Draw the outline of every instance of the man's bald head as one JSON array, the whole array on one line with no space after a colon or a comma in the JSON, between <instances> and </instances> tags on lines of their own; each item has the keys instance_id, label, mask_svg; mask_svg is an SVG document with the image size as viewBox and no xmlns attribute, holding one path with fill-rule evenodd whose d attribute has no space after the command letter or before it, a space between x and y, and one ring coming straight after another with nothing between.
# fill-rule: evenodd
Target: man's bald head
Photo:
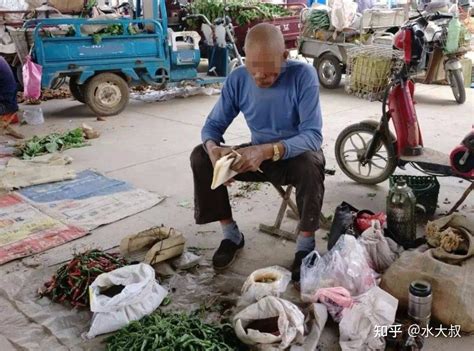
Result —
<instances>
[{"instance_id":1,"label":"man's bald head","mask_svg":"<svg viewBox=\"0 0 474 351\"><path fill-rule=\"evenodd\" d=\"M257 86L261 88L269 88L275 83L279 76L283 65L288 56L288 52L285 48L285 44L283 36L280 30L272 24L261 23L251 28L247 34L245 44L245 49L246 59L245 63L247 70L254 79Z\"/></svg>"},{"instance_id":2,"label":"man's bald head","mask_svg":"<svg viewBox=\"0 0 474 351\"><path fill-rule=\"evenodd\" d=\"M252 51L256 50L260 50L276 55L282 55L285 51L285 43L283 35L279 28L271 24L265 23L260 23L251 28L248 32L246 36L245 43L245 51L247 54Z\"/></svg>"}]
</instances>

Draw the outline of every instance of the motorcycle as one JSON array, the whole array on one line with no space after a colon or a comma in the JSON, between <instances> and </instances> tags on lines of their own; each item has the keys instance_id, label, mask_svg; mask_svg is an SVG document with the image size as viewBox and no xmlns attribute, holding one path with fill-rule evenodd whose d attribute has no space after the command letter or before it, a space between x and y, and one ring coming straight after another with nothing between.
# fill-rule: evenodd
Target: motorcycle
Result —
<instances>
[{"instance_id":1,"label":"motorcycle","mask_svg":"<svg viewBox=\"0 0 474 351\"><path fill-rule=\"evenodd\" d=\"M236 44L234 28L230 17L225 14L229 9L225 9L223 16L217 18L211 23L209 19L205 15L199 14L186 14L182 19L182 21L193 20L199 19L198 20L202 21L201 30L204 37L203 41L206 46L213 46L215 42L220 47L227 48L229 57L228 68L228 72L232 71L236 68L245 64L245 58L241 56ZM203 56L213 56L208 54ZM205 49L200 51L205 52ZM210 59L213 57L207 57Z\"/></svg>"},{"instance_id":2,"label":"motorcycle","mask_svg":"<svg viewBox=\"0 0 474 351\"><path fill-rule=\"evenodd\" d=\"M388 86L385 91L382 103L382 116L380 121L367 120L347 127L340 133L336 141L335 151L337 163L343 172L350 178L362 184L377 184L386 180L395 170L397 166L403 168L408 164L429 175L442 176L456 176L471 181L470 191L474 184L474 128L452 152L450 156L441 152L424 147L413 98L415 85L411 77L422 60L424 43L424 30L426 26L420 19L409 23L398 32L394 39L394 46L404 54L398 69L394 69ZM389 121L393 123L396 135L389 130ZM436 20L436 16L431 19Z\"/></svg>"},{"instance_id":3,"label":"motorcycle","mask_svg":"<svg viewBox=\"0 0 474 351\"><path fill-rule=\"evenodd\" d=\"M449 14L434 14L426 16L420 16L414 20L416 22L406 25L417 25L423 34L422 46L423 52L419 65L416 67L418 72L424 71L425 77L422 83L429 84L436 80L436 76L442 63L446 78L451 87L454 96L457 103L461 104L465 102L466 96L461 61L467 50L464 46L459 44L469 43L469 37L466 41L465 34L461 30L461 25L458 19ZM459 30L458 36L449 34L448 28L458 26ZM450 31L455 32L456 27Z\"/></svg>"}]
</instances>

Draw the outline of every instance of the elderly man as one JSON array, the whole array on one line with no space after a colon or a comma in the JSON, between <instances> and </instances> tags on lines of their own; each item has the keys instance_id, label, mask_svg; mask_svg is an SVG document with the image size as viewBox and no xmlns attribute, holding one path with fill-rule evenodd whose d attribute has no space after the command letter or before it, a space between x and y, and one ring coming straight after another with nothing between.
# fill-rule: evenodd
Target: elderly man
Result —
<instances>
[{"instance_id":1,"label":"elderly man","mask_svg":"<svg viewBox=\"0 0 474 351\"><path fill-rule=\"evenodd\" d=\"M239 112L243 113L251 133L251 144L237 149L242 158L233 164L233 168L238 174L235 179L241 181L268 181L281 185L291 184L295 186L297 204L300 215L299 233L292 271L293 281L299 281L301 260L315 248L314 234L318 227L324 192L324 173L325 159L321 149L322 139L322 121L319 99L319 83L314 68L307 64L289 60L282 33L274 25L258 24L248 32L245 43L246 66L238 68L230 74L225 83L219 100L211 112L202 130L202 145L196 146L191 155L191 166L193 171L195 195L195 218L198 225L220 220L224 238L213 257L213 264L216 269L223 269L232 264L238 251L244 246L244 237L233 219L226 186L211 190L213 167L218 159L231 152L231 148L222 146L224 133Z\"/></svg>"},{"instance_id":2,"label":"elderly man","mask_svg":"<svg viewBox=\"0 0 474 351\"><path fill-rule=\"evenodd\" d=\"M10 114L18 111L17 96L17 84L14 77L13 73L9 65L4 58L0 56L0 116Z\"/></svg>"}]
</instances>

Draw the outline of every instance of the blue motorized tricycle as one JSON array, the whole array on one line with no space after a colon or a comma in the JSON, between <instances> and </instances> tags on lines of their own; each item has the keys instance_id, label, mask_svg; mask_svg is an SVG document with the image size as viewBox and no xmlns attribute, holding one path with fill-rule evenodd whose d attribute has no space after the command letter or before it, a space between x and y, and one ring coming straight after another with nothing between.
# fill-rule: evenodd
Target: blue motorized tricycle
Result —
<instances>
[{"instance_id":1,"label":"blue motorized tricycle","mask_svg":"<svg viewBox=\"0 0 474 351\"><path fill-rule=\"evenodd\" d=\"M201 56L199 47L200 37L198 33L193 31L175 32L168 28L165 0L143 0L143 17L138 19L122 18L80 19L74 18L37 19L26 22L24 28L32 33L33 42L32 55L34 60L43 67L42 88L52 88L67 76L72 95L79 101L88 105L95 114L102 116L116 115L126 107L129 99L129 86L143 84L159 87L163 87L188 81L202 85L222 82L230 71L231 61L228 54L233 50L233 40L223 45L214 45L208 48L208 72L198 73ZM48 28L60 28L62 31L48 31Z\"/></svg>"}]
</instances>

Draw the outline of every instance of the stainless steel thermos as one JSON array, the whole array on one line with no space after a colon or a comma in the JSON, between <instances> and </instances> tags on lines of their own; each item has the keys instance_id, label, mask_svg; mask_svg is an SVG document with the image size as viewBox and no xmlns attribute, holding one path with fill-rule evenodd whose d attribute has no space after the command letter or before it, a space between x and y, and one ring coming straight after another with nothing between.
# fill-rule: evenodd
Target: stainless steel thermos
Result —
<instances>
[{"instance_id":1,"label":"stainless steel thermos","mask_svg":"<svg viewBox=\"0 0 474 351\"><path fill-rule=\"evenodd\" d=\"M408 314L417 324L423 327L428 325L430 321L431 314L432 298L432 290L430 282L419 280L411 282L409 289Z\"/></svg>"}]
</instances>

